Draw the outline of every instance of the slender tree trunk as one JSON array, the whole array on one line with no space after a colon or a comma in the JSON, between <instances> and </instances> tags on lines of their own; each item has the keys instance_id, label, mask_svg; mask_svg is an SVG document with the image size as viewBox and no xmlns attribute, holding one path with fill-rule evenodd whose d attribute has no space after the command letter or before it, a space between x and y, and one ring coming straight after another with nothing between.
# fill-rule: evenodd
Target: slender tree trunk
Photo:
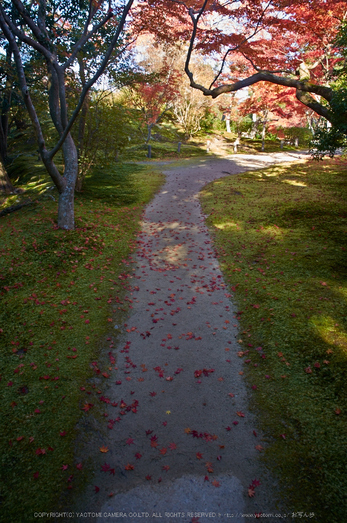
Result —
<instances>
[{"instance_id":1,"label":"slender tree trunk","mask_svg":"<svg viewBox=\"0 0 347 523\"><path fill-rule=\"evenodd\" d=\"M0 122L0 155L4 163L7 159L8 128L9 112L11 105L13 82L11 71L11 62L12 52L10 44L6 51L6 79L5 86L2 93L2 102Z\"/></svg>"},{"instance_id":2,"label":"slender tree trunk","mask_svg":"<svg viewBox=\"0 0 347 523\"><path fill-rule=\"evenodd\" d=\"M264 151L265 149L265 143L266 131L266 127L268 122L268 118L269 110L267 109L266 108L263 112L262 125L262 135L261 133L262 139L262 146L261 150Z\"/></svg>"},{"instance_id":3,"label":"slender tree trunk","mask_svg":"<svg viewBox=\"0 0 347 523\"><path fill-rule=\"evenodd\" d=\"M78 123L78 127L77 150L78 158L80 159L84 152L85 146L85 139L86 119L89 107L90 96L88 92L84 101L80 114ZM86 85L85 68L82 55L80 53L77 58L78 60L80 77L83 88ZM78 176L76 182L75 189L78 193L82 190L83 182L84 177L80 170L81 165L79 165L79 171Z\"/></svg>"},{"instance_id":4,"label":"slender tree trunk","mask_svg":"<svg viewBox=\"0 0 347 523\"><path fill-rule=\"evenodd\" d=\"M265 149L265 141L266 133L267 117L265 116L262 121L262 131L261 135L262 139L262 144L261 151L264 151Z\"/></svg>"},{"instance_id":5,"label":"slender tree trunk","mask_svg":"<svg viewBox=\"0 0 347 523\"><path fill-rule=\"evenodd\" d=\"M152 128L153 128L153 124L151 123L152 124L147 124L147 137L145 143L146 144L148 144L151 138Z\"/></svg>"},{"instance_id":6,"label":"slender tree trunk","mask_svg":"<svg viewBox=\"0 0 347 523\"><path fill-rule=\"evenodd\" d=\"M74 195L76 183L78 175L78 160L77 149L70 133L66 139L62 147L63 151L65 164L64 175L65 185L59 193L58 212L58 227L60 228L69 230L74 229L75 225L74 220Z\"/></svg>"},{"instance_id":7,"label":"slender tree trunk","mask_svg":"<svg viewBox=\"0 0 347 523\"><path fill-rule=\"evenodd\" d=\"M263 122L262 127L262 142L261 151L264 151L265 149L265 144L266 128L266 124L267 123Z\"/></svg>"},{"instance_id":8,"label":"slender tree trunk","mask_svg":"<svg viewBox=\"0 0 347 523\"><path fill-rule=\"evenodd\" d=\"M258 122L256 113L253 113L252 116L252 127L250 133L250 137L251 139L255 139L257 131L258 126Z\"/></svg>"},{"instance_id":9,"label":"slender tree trunk","mask_svg":"<svg viewBox=\"0 0 347 523\"><path fill-rule=\"evenodd\" d=\"M225 118L226 124L226 129L228 133L231 133L230 120L230 114L227 114Z\"/></svg>"}]
</instances>

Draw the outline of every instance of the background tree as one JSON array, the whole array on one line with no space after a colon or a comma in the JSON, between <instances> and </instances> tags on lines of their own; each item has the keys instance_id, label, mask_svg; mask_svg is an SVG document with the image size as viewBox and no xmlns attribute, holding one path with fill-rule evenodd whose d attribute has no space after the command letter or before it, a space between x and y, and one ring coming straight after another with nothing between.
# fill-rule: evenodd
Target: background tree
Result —
<instances>
[{"instance_id":1,"label":"background tree","mask_svg":"<svg viewBox=\"0 0 347 523\"><path fill-rule=\"evenodd\" d=\"M84 179L97 164L99 168L103 168L118 159L120 153L129 142L132 132L132 128L129 121L133 116L125 104L122 95L116 95L109 91L92 92L88 103L88 109L83 116L83 141L81 138L80 126L76 126L72 134L79 146L78 152L79 170L78 180L76 186L76 190L82 191Z\"/></svg>"},{"instance_id":2,"label":"background tree","mask_svg":"<svg viewBox=\"0 0 347 523\"><path fill-rule=\"evenodd\" d=\"M72 127L82 107L87 94L103 73L111 60L116 59L125 43L121 40L124 28L133 0L129 0L123 7L112 6L112 1L98 1L62 2L40 0L36 3L13 0L9 2L3 2L0 6L0 27L12 51L20 89L33 126L38 144L40 157L59 192L58 215L58 226L65 229L74 229L74 193L78 172L78 157L76 145L71 134ZM47 85L50 117L54 125L57 137L55 145L49 149L38 114L29 89L24 63L31 52L37 53L46 67L48 80ZM93 55L90 74L82 88L78 101L73 108L69 106L67 91L67 81L79 54L90 45L100 47L100 41L106 41L104 52ZM54 157L61 148L64 164L64 174L60 173L54 161Z\"/></svg>"},{"instance_id":3,"label":"background tree","mask_svg":"<svg viewBox=\"0 0 347 523\"><path fill-rule=\"evenodd\" d=\"M192 90L187 80L184 76L178 87L177 92L172 105L173 113L175 119L182 129L186 140L197 134L200 131L202 122L206 114L213 106L213 102L205 97L198 91ZM208 78L213 76L212 68L208 64L204 64L201 59L198 63L197 59L194 64L197 77Z\"/></svg>"},{"instance_id":4,"label":"background tree","mask_svg":"<svg viewBox=\"0 0 347 523\"><path fill-rule=\"evenodd\" d=\"M126 89L128 94L127 104L138 110L140 118L146 129L146 134L145 143L148 144L152 136L152 128L159 123L172 106L172 103L176 95L177 73L176 69L171 69L164 63L158 72L154 72L149 71L143 75L141 79Z\"/></svg>"},{"instance_id":5,"label":"background tree","mask_svg":"<svg viewBox=\"0 0 347 523\"><path fill-rule=\"evenodd\" d=\"M307 123L307 116L304 106L296 100L292 89L283 89L276 85L260 83L252 86L249 90L249 95L247 99L240 103L238 109L241 115L245 116L250 114L257 115L253 125L261 136L262 142L262 151L264 151L266 134L267 131L276 132L276 128L291 127L305 127Z\"/></svg>"}]
</instances>

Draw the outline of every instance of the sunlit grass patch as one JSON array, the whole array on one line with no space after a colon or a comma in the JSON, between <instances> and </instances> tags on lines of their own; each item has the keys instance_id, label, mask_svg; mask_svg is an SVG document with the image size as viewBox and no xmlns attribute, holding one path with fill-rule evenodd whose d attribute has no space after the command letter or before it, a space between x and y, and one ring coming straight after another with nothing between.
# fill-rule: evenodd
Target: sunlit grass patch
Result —
<instances>
[{"instance_id":1,"label":"sunlit grass patch","mask_svg":"<svg viewBox=\"0 0 347 523\"><path fill-rule=\"evenodd\" d=\"M0 323L0 357L1 423L0 427L1 469L0 512L6 521L26 522L34 520L34 512L59 510L60 493L76 490L83 479L87 464L74 461L74 444L77 422L87 408L97 409L100 402L97 385L88 379L95 375L99 380L106 380L115 363L111 356L101 359L100 348L105 346L104 335L111 332L106 351L111 353L117 330L113 327L120 324L130 304L124 297L132 276L131 253L135 247L136 235L144 206L160 186L164 177L142 166L119 166L117 177L97 172L87 180L84 191L76 196L76 228L73 232L56 229L57 193L52 191L52 198L39 198L36 206L24 208L0 219L0 292L1 300ZM36 186L33 179L31 183L32 196L36 198L41 190L41 179Z\"/></svg>"},{"instance_id":2,"label":"sunlit grass patch","mask_svg":"<svg viewBox=\"0 0 347 523\"><path fill-rule=\"evenodd\" d=\"M318 163L312 162L276 166L268 169L224 178L202 190L201 200L214 240L221 265L233 295L241 330L240 347L247 361L247 377L253 388L252 401L260 416L268 443L266 457L279 471L285 487L284 496L290 496L288 503L298 510L316 513L315 521L339 523L347 519L347 450L347 259L346 255L347 209L346 167L342 159Z\"/></svg>"}]
</instances>

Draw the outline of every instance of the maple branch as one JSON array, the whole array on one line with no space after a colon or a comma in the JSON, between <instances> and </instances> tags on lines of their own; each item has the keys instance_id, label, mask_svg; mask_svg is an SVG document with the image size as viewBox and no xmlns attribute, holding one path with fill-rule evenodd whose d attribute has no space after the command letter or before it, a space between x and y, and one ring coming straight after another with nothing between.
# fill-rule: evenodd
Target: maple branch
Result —
<instances>
[{"instance_id":1,"label":"maple branch","mask_svg":"<svg viewBox=\"0 0 347 523\"><path fill-rule=\"evenodd\" d=\"M258 72L260 72L265 71L260 68L261 67L256 66L252 59L246 55L242 52L241 51L242 57L243 55L245 59L250 62L253 68ZM284 73L289 74L293 74L292 71L285 69L281 70L276 70L270 71L272 70L266 70L267 73L274 74Z\"/></svg>"},{"instance_id":2,"label":"maple branch","mask_svg":"<svg viewBox=\"0 0 347 523\"><path fill-rule=\"evenodd\" d=\"M298 89L296 91L296 98L303 104L321 116L332 122L333 116L330 110L318 102L307 92L303 92L302 90Z\"/></svg>"},{"instance_id":3,"label":"maple branch","mask_svg":"<svg viewBox=\"0 0 347 523\"><path fill-rule=\"evenodd\" d=\"M233 48L228 49L223 58L222 62L221 67L218 73L215 77L211 84L210 84L209 88L210 90L222 73L226 60L227 57L229 53L238 49L245 43L256 35L258 32L266 11L272 2L272 0L269 0L268 4L266 5L261 14L261 15L258 20L255 28L253 33L247 37L244 38L238 45Z\"/></svg>"},{"instance_id":4,"label":"maple branch","mask_svg":"<svg viewBox=\"0 0 347 523\"><path fill-rule=\"evenodd\" d=\"M283 77L275 75L266 71L261 71L245 79L237 81L231 84L225 84L213 89L209 89L197 83L193 80L193 75L190 76L190 86L200 91L206 96L210 96L214 98L226 93L235 92L245 87L248 87L257 83L263 81L287 87L294 87L297 91L296 96L302 103L330 121L333 119L332 113L325 107L311 97L308 93L313 93L319 95L329 102L332 100L333 90L329 87L313 84L309 81Z\"/></svg>"},{"instance_id":5,"label":"maple branch","mask_svg":"<svg viewBox=\"0 0 347 523\"><path fill-rule=\"evenodd\" d=\"M198 25L199 20L206 8L208 0L205 0L202 7L197 13L191 7L188 11L193 25L193 29L187 54L185 65L185 72L189 78L191 87L201 91L206 96L210 96L215 99L222 94L234 92L262 81L287 87L292 87L296 89L296 96L299 101L320 115L332 122L333 116L329 109L314 99L309 93L313 93L318 95L330 102L334 93L330 87L313 84L306 78L301 78L297 79L288 77L278 76L278 74L293 74L288 70L283 70L273 71L263 70L256 66L254 62L243 53L241 53L253 66L257 73L247 78L229 84L225 84L218 87L212 88L222 73L227 58L230 52L237 50L247 41L257 34L266 12L273 0L269 0L257 22L253 33L247 37L239 44L233 48L228 49L224 55L220 69L218 73L208 88L195 82L193 74L189 68L191 58L197 33ZM319 61L309 68L313 69L318 65Z\"/></svg>"},{"instance_id":6,"label":"maple branch","mask_svg":"<svg viewBox=\"0 0 347 523\"><path fill-rule=\"evenodd\" d=\"M191 39L187 54L187 56L185 64L185 71L190 80L192 86L192 82L194 83L193 77L193 73L189 70L189 65L193 49L195 39L197 30L198 22L205 9L208 2L208 0L204 0L204 3L197 16L198 17L195 17L195 13L193 9L194 8L189 8L189 14L191 18L193 25L193 30Z\"/></svg>"}]
</instances>

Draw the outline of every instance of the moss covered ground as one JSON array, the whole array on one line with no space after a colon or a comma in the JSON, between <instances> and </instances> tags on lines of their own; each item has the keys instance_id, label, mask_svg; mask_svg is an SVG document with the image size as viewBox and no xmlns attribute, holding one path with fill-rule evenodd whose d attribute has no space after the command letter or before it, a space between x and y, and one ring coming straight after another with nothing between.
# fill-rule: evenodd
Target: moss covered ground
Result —
<instances>
[{"instance_id":1,"label":"moss covered ground","mask_svg":"<svg viewBox=\"0 0 347 523\"><path fill-rule=\"evenodd\" d=\"M29 175L22 182L25 193L4 198L0 209L30 198L33 204L0 218L0 373L1 415L0 433L1 467L0 509L2 521L28 522L35 519L34 512L57 510L67 501L60 494L80 488L85 478L86 463L77 462L74 453L77 423L86 410L97 408L100 399L98 386L89 379L96 376L99 380L107 380L109 368L117 364L112 355L105 361L99 361L99 353L106 336L111 334L110 340L116 339L116 328L131 304L123 299L132 274L131 258L143 209L163 182L164 177L147 167L123 164L94 173L87 178L83 192L76 195L76 230L64 231L56 228L57 195L55 190L46 191L52 184L42 171Z\"/></svg>"},{"instance_id":2,"label":"moss covered ground","mask_svg":"<svg viewBox=\"0 0 347 523\"><path fill-rule=\"evenodd\" d=\"M315 513L314 521L337 523L347 520L347 258L346 254L347 208L346 159L336 159L318 163L310 161L288 166L278 165L270 168L221 179L205 187L201 195L201 202L214 238L216 251L235 303L240 326L239 355L245 362L245 376L249 384L253 406L265 435L263 457L278 473L282 481L282 492L288 506L298 513Z\"/></svg>"}]
</instances>

